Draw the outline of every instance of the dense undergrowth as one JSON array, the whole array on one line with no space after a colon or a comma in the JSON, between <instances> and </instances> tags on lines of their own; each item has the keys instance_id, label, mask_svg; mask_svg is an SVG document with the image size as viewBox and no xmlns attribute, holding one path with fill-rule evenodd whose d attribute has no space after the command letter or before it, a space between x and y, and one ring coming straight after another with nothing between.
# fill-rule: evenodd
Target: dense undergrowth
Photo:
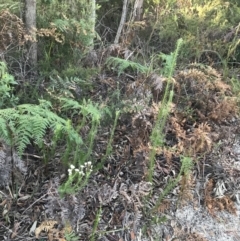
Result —
<instances>
[{"instance_id":1,"label":"dense undergrowth","mask_svg":"<svg viewBox=\"0 0 240 241\"><path fill-rule=\"evenodd\" d=\"M238 118L240 85L239 84L240 46L239 35L240 7L238 2L218 0L210 1L147 1L143 7L144 14L139 21L133 20L134 12L128 11L128 19L124 26L120 43L113 44L118 22L109 20L121 16L120 12L110 10L105 14L109 1L100 3L101 7L96 9L99 18L94 34L88 13L91 9L87 1L74 0L70 9L66 1L42 1L38 6L36 35L38 40L38 66L32 66L28 59L28 43L33 41L27 32L19 13L19 6L10 0L0 6L0 58L0 136L2 144L0 155L1 202L5 226L13 227L15 217L12 213L19 208L19 216L31 210L38 199L45 203L46 220L38 212L32 220L42 223L32 231L38 239L44 231L48 234L48 240L103 240L112 240L109 235L115 232L114 240L122 240L123 232L127 240L135 240L142 229L145 236L151 236L146 226L165 221L164 213L170 206L167 198L178 185L179 189L178 195L181 204L191 201L195 198L191 191L195 184L192 172L197 165L199 171L203 159L214 151L225 137L220 128L235 122ZM204 185L203 203L211 214L215 215L216 210L225 210L235 214L234 200L239 197L231 194L214 195L218 181L212 177ZM89 214L89 225L79 231L78 223L85 218ZM20 240L22 236L16 231L10 235L12 240ZM111 9L119 10L119 1L112 1ZM36 159L44 171L34 171ZM28 200L28 207L23 211L22 206L26 205L22 196ZM103 217L111 214L113 218L108 222ZM64 225L62 229L54 227L60 223ZM109 212L108 206L117 207ZM38 186L30 185L37 180ZM4 205L8 199L10 205ZM5 228L3 237L8 231Z\"/></svg>"}]
</instances>

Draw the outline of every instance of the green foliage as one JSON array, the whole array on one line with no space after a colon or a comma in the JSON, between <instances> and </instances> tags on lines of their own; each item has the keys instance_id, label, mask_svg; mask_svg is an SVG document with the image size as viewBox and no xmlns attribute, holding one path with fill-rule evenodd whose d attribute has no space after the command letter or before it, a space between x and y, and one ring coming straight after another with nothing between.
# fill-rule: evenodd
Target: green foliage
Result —
<instances>
[{"instance_id":1,"label":"green foliage","mask_svg":"<svg viewBox=\"0 0 240 241\"><path fill-rule=\"evenodd\" d=\"M0 62L0 108L4 108L7 106L16 104L18 100L18 98L14 96L12 87L13 85L17 85L17 82L15 81L13 76L8 73L6 64L4 62Z\"/></svg>"},{"instance_id":2,"label":"green foliage","mask_svg":"<svg viewBox=\"0 0 240 241\"><path fill-rule=\"evenodd\" d=\"M59 99L61 103L61 107L63 111L74 110L78 111L78 115L80 115L82 114L84 118L88 118L89 119L93 122L98 122L99 124L103 112L97 103L95 104L90 100L83 100L81 104L73 99L67 98L59 98Z\"/></svg>"},{"instance_id":3,"label":"green foliage","mask_svg":"<svg viewBox=\"0 0 240 241\"><path fill-rule=\"evenodd\" d=\"M109 113L108 107L103 107L98 104L93 102L89 100L84 100L80 103L74 100L69 98L59 98L60 104L62 111L62 113L71 111L73 115L79 116L80 120L76 127L78 133L79 132L86 127L90 130L86 134L84 141L84 145L77 149L74 154L74 162L76 165L80 165L88 161L92 153L94 142L96 138L97 132L100 125L100 122L104 115ZM66 162L68 161L68 155L63 157Z\"/></svg>"},{"instance_id":4,"label":"green foliage","mask_svg":"<svg viewBox=\"0 0 240 241\"><path fill-rule=\"evenodd\" d=\"M120 115L120 111L116 111L115 116L113 127L112 126L110 137L108 142L106 151L105 155L101 158L101 162L96 165L95 170L98 170L102 168L107 158L112 152L112 144L114 136L114 134L117 124L118 119Z\"/></svg>"},{"instance_id":5,"label":"green foliage","mask_svg":"<svg viewBox=\"0 0 240 241\"><path fill-rule=\"evenodd\" d=\"M67 67L69 63L76 64L76 61L79 61L90 48L92 48L93 42L95 35L94 26L96 22L92 20L93 18L95 9L93 8L92 1L90 2L86 0L74 0L70 2L65 0L61 1L55 0L40 3L39 5L38 3L37 16L38 29L44 28L45 29L49 29L50 33L54 28L56 33L61 35L64 40L60 43L55 40L52 35L46 34L38 40L42 50L39 56L41 72L50 72L53 68L61 72Z\"/></svg>"},{"instance_id":6,"label":"green foliage","mask_svg":"<svg viewBox=\"0 0 240 241\"><path fill-rule=\"evenodd\" d=\"M178 183L180 180L182 175L188 176L193 166L193 163L191 158L189 157L184 157L184 155L181 159L181 167L180 171L175 179L170 180L159 197L156 203L154 208L152 208L151 212L155 212L156 211L156 207L160 207L159 206L163 200Z\"/></svg>"},{"instance_id":7,"label":"green foliage","mask_svg":"<svg viewBox=\"0 0 240 241\"><path fill-rule=\"evenodd\" d=\"M96 238L97 228L101 218L102 212L102 208L101 205L96 215L96 217L94 221L93 229L90 237L90 241L92 241L96 240Z\"/></svg>"},{"instance_id":8,"label":"green foliage","mask_svg":"<svg viewBox=\"0 0 240 241\"><path fill-rule=\"evenodd\" d=\"M73 232L67 233L69 232L65 232L64 235L65 239L68 241L79 241L79 236L78 236Z\"/></svg>"},{"instance_id":9,"label":"green foliage","mask_svg":"<svg viewBox=\"0 0 240 241\"><path fill-rule=\"evenodd\" d=\"M76 66L76 64L69 64L69 66L61 72L61 75L64 76L69 77L67 78L74 76L75 78L79 78L81 81L85 81L86 83L84 84L91 84L91 78L95 76L99 73L99 69L95 68L88 68L80 66ZM81 82L80 83L81 85Z\"/></svg>"},{"instance_id":10,"label":"green foliage","mask_svg":"<svg viewBox=\"0 0 240 241\"><path fill-rule=\"evenodd\" d=\"M84 92L85 91L91 88L91 86L92 86L90 81L86 81L80 78L76 77L72 77L68 78L69 77L62 78L58 75L57 75L54 77L50 76L50 80L51 80L47 89L49 94L54 96L54 95L58 97L75 98L80 98Z\"/></svg>"},{"instance_id":11,"label":"green foliage","mask_svg":"<svg viewBox=\"0 0 240 241\"><path fill-rule=\"evenodd\" d=\"M240 105L240 83L238 78L237 77L233 77L230 79L231 87L232 85L232 90L234 94L235 97L236 95L238 105Z\"/></svg>"},{"instance_id":12,"label":"green foliage","mask_svg":"<svg viewBox=\"0 0 240 241\"><path fill-rule=\"evenodd\" d=\"M19 7L20 3L13 0L8 0L6 3L4 0L4 3L0 3L0 11L4 9L7 9L13 11L19 10Z\"/></svg>"},{"instance_id":13,"label":"green foliage","mask_svg":"<svg viewBox=\"0 0 240 241\"><path fill-rule=\"evenodd\" d=\"M35 105L27 104L19 105L13 108L4 109L0 110L0 138L9 145L17 148L19 155L21 155L28 144L30 144L32 139L39 147L43 147L43 138L47 131L49 129L56 133L57 131L60 138L59 132L68 139L70 140L69 146L71 144L75 146L80 145L82 141L81 137L80 137L69 123L69 122L61 118L51 111L50 108L51 104L47 101L41 100L39 105ZM57 139L55 133L55 141Z\"/></svg>"},{"instance_id":14,"label":"green foliage","mask_svg":"<svg viewBox=\"0 0 240 241\"><path fill-rule=\"evenodd\" d=\"M163 69L163 73L166 77L171 78L175 69L177 61L177 58L181 47L183 43L183 39L179 39L177 42L176 46L176 50L172 53L168 55L164 54L163 53L159 55L160 58L164 60L165 60L164 68Z\"/></svg>"},{"instance_id":15,"label":"green foliage","mask_svg":"<svg viewBox=\"0 0 240 241\"><path fill-rule=\"evenodd\" d=\"M158 51L168 53L174 49L176 41L180 37L184 39L184 43L181 50L179 58L188 63L195 60L207 63L212 60L214 62L218 56L206 54L206 51L213 51L223 58L229 54L229 50L230 45L234 48L234 43L230 40L226 41L226 37L230 34L239 23L240 19L240 9L238 1L232 1L218 0L208 1L196 0L192 1L188 0L184 1L171 1L167 0L163 1L154 1L150 0L145 3L144 8L149 27L144 29L141 34L142 40L147 42Z\"/></svg>"},{"instance_id":16,"label":"green foliage","mask_svg":"<svg viewBox=\"0 0 240 241\"><path fill-rule=\"evenodd\" d=\"M147 73L149 69L149 68L142 65L138 63L132 61L119 58L115 57L109 57L106 63L108 68L112 68L117 70L119 77L123 72L128 69L129 70L136 71L138 73Z\"/></svg>"},{"instance_id":17,"label":"green foliage","mask_svg":"<svg viewBox=\"0 0 240 241\"><path fill-rule=\"evenodd\" d=\"M67 194L74 194L78 191L82 189L87 183L89 178L92 171L92 166L91 162L87 162L83 165L80 165L79 169L73 165L72 164L68 170L68 178L66 182L60 186L58 190L59 190L60 196L62 197Z\"/></svg>"},{"instance_id":18,"label":"green foliage","mask_svg":"<svg viewBox=\"0 0 240 241\"><path fill-rule=\"evenodd\" d=\"M153 148L151 149L150 156L148 177L149 181L152 181L152 176L154 168L154 163L156 152L156 148L160 147L158 146L163 146L164 142L164 132L163 134L164 129L170 110L170 106L172 102L174 92L173 91L173 83L172 78L175 67L176 67L177 57L182 44L183 44L183 40L179 39L177 43L176 49L175 52L174 52L169 55L165 55L161 54L160 57L165 59L164 60L166 61L165 66L163 72L168 79L167 78L167 83L166 87L164 91L164 96L160 106L156 122L152 131L150 139L151 139L151 143ZM172 86L171 90L170 88L171 84Z\"/></svg>"}]
</instances>

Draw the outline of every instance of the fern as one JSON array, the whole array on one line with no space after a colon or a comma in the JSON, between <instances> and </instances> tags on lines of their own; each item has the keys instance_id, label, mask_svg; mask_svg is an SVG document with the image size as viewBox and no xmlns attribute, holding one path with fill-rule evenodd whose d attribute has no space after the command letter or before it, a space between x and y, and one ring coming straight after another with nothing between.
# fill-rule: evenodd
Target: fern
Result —
<instances>
[{"instance_id":1,"label":"fern","mask_svg":"<svg viewBox=\"0 0 240 241\"><path fill-rule=\"evenodd\" d=\"M131 69L140 73L147 73L149 69L149 68L142 65L138 63L131 61L115 57L109 57L106 62L108 68L112 66L115 70L116 68L118 72L118 76L119 76L127 69Z\"/></svg>"},{"instance_id":2,"label":"fern","mask_svg":"<svg viewBox=\"0 0 240 241\"><path fill-rule=\"evenodd\" d=\"M67 110L72 109L79 110L79 114L81 114L85 117L90 117L91 120L99 122L103 113L103 112L97 103L93 103L91 100L87 100L87 101L84 99L82 104L72 99L66 98L59 98L60 102L62 102L62 108L63 110Z\"/></svg>"},{"instance_id":3,"label":"fern","mask_svg":"<svg viewBox=\"0 0 240 241\"><path fill-rule=\"evenodd\" d=\"M79 97L84 89L92 87L91 86L91 81L87 80L83 80L82 78L74 77L69 77L71 78L65 77L63 78L57 75L58 76L50 76L51 82L49 87L48 88L48 92L51 93L57 93L58 96L70 97L77 96Z\"/></svg>"},{"instance_id":4,"label":"fern","mask_svg":"<svg viewBox=\"0 0 240 241\"><path fill-rule=\"evenodd\" d=\"M68 20L64 19L66 20L59 19L57 19L53 21L54 26L62 32L67 32L69 28L70 25Z\"/></svg>"},{"instance_id":5,"label":"fern","mask_svg":"<svg viewBox=\"0 0 240 241\"><path fill-rule=\"evenodd\" d=\"M66 232L65 231L64 236L67 241L78 241L79 239L79 237L73 232Z\"/></svg>"},{"instance_id":6,"label":"fern","mask_svg":"<svg viewBox=\"0 0 240 241\"><path fill-rule=\"evenodd\" d=\"M167 80L167 84L165 90L164 95L158 114L156 122L152 131L150 139L151 139L151 143L153 147L150 152L150 156L149 167L148 177L149 181L152 181L152 176L154 168L154 163L156 152L156 148L160 147L158 146L163 146L164 142L164 135L163 131L170 111L170 108L172 101L174 93L173 88L172 77L174 70L176 66L177 58L180 48L184 40L180 39L179 39L177 43L176 50L172 53L169 55L165 55L161 54L160 57L166 60L165 68L164 68L163 72L168 79ZM170 89L171 84L172 88Z\"/></svg>"},{"instance_id":7,"label":"fern","mask_svg":"<svg viewBox=\"0 0 240 241\"><path fill-rule=\"evenodd\" d=\"M47 129L51 129L54 133L58 132L58 135L55 135L55 143L57 137L60 137L59 132L66 136L72 144L78 145L82 143L82 139L69 123L69 122L60 117L54 113L49 109L50 103L46 101L41 101L40 105L36 105L26 104L20 105L15 108L11 108L5 109L0 110L0 138L8 144L16 148L20 156L28 144L30 144L32 139L38 146L41 146L43 138L46 133Z\"/></svg>"}]
</instances>

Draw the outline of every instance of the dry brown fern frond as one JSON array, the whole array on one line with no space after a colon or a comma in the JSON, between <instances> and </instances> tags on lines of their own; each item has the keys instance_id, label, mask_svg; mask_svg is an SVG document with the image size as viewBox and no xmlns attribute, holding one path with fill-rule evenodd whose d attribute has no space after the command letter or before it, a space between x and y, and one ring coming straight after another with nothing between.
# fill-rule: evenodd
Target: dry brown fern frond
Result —
<instances>
[{"instance_id":1,"label":"dry brown fern frond","mask_svg":"<svg viewBox=\"0 0 240 241\"><path fill-rule=\"evenodd\" d=\"M53 232L54 228L54 227L58 222L53 220L49 220L47 221L43 221L37 229L36 227L35 234L36 238L38 239L41 232L43 231L47 233L52 232Z\"/></svg>"},{"instance_id":2,"label":"dry brown fern frond","mask_svg":"<svg viewBox=\"0 0 240 241\"><path fill-rule=\"evenodd\" d=\"M169 210L170 206L170 201L168 200L164 200L159 204L160 205L155 208L159 213L163 213L167 210Z\"/></svg>"},{"instance_id":3,"label":"dry brown fern frond","mask_svg":"<svg viewBox=\"0 0 240 241\"><path fill-rule=\"evenodd\" d=\"M43 28L36 30L36 34L41 37L45 37L44 36L48 37L52 37L55 41L59 43L63 43L65 39L63 34L59 34L61 33L57 32L57 28L52 26L50 27L52 28L46 28L48 29Z\"/></svg>"},{"instance_id":4,"label":"dry brown fern frond","mask_svg":"<svg viewBox=\"0 0 240 241\"><path fill-rule=\"evenodd\" d=\"M151 87L152 97L153 95L153 100L154 102L158 102L163 98L164 94L163 90L162 92L163 86L164 83L166 86L167 78L164 77L154 73L155 74L151 74L148 78L148 81L147 85Z\"/></svg>"},{"instance_id":5,"label":"dry brown fern frond","mask_svg":"<svg viewBox=\"0 0 240 241\"><path fill-rule=\"evenodd\" d=\"M238 101L236 98L232 97L226 97L219 103L218 103L209 115L210 118L217 122L220 122L224 120L237 114L239 108L238 105Z\"/></svg>"},{"instance_id":6,"label":"dry brown fern frond","mask_svg":"<svg viewBox=\"0 0 240 241\"><path fill-rule=\"evenodd\" d=\"M212 67L208 65L205 65L196 63L192 63L188 65L187 69L196 69L200 71L201 71L207 75L218 78L221 78L221 74L215 69Z\"/></svg>"},{"instance_id":7,"label":"dry brown fern frond","mask_svg":"<svg viewBox=\"0 0 240 241\"><path fill-rule=\"evenodd\" d=\"M168 165L170 165L174 156L176 155L176 151L173 149L169 149L165 147L163 147L162 151Z\"/></svg>"},{"instance_id":8,"label":"dry brown fern frond","mask_svg":"<svg viewBox=\"0 0 240 241\"><path fill-rule=\"evenodd\" d=\"M176 138L179 140L185 140L186 138L186 129L185 131L182 125L183 123L184 125L184 120L180 122L182 123L180 124L178 119L176 117L172 117L171 116L170 121L172 128L171 130L176 134Z\"/></svg>"},{"instance_id":9,"label":"dry brown fern frond","mask_svg":"<svg viewBox=\"0 0 240 241\"><path fill-rule=\"evenodd\" d=\"M126 90L126 94L128 98L132 98L141 99L145 98L151 95L151 86L147 83L149 82L147 78L146 80L146 77L142 75L139 75L137 79L135 81L128 84L127 83Z\"/></svg>"},{"instance_id":10,"label":"dry brown fern frond","mask_svg":"<svg viewBox=\"0 0 240 241\"><path fill-rule=\"evenodd\" d=\"M190 134L190 138L188 139L189 143L190 144L189 149L193 151L193 153L205 152L209 152L211 149L212 145L212 141L210 137L211 127L206 123L202 123L196 128L194 128L194 130L192 134Z\"/></svg>"},{"instance_id":11,"label":"dry brown fern frond","mask_svg":"<svg viewBox=\"0 0 240 241\"><path fill-rule=\"evenodd\" d=\"M169 126L168 128L170 132L174 134L176 139L177 143L174 147L173 149L176 149L178 153L179 154L184 152L184 151L186 147L185 143L186 141L187 136L186 131L184 128L184 121L186 120L180 120L182 119L177 117L171 116L169 120ZM175 153L173 154L177 154L175 150Z\"/></svg>"},{"instance_id":12,"label":"dry brown fern frond","mask_svg":"<svg viewBox=\"0 0 240 241\"><path fill-rule=\"evenodd\" d=\"M26 39L25 36L27 35L25 29L24 30L24 25L21 19L16 16L16 15L11 13L7 10L2 10L0 13L0 51L2 51L6 50L11 46L21 46L25 43Z\"/></svg>"},{"instance_id":13,"label":"dry brown fern frond","mask_svg":"<svg viewBox=\"0 0 240 241\"><path fill-rule=\"evenodd\" d=\"M221 211L225 210L232 214L236 215L236 212L237 210L234 203L229 196L225 196L220 198L213 197L214 183L213 179L209 179L211 180L207 181L204 192L204 203L208 210L211 215L215 216L216 211Z\"/></svg>"},{"instance_id":14,"label":"dry brown fern frond","mask_svg":"<svg viewBox=\"0 0 240 241\"><path fill-rule=\"evenodd\" d=\"M201 87L204 87L204 90L206 90L211 86L207 76L203 71L196 69L187 69L189 70L180 71L176 77L175 77L177 81L180 85L184 85L187 92L188 92L188 90L190 95L199 91ZM182 87L181 90L182 92ZM203 90L202 88L201 91Z\"/></svg>"},{"instance_id":15,"label":"dry brown fern frond","mask_svg":"<svg viewBox=\"0 0 240 241\"><path fill-rule=\"evenodd\" d=\"M213 215L214 213L214 204L212 195L214 186L213 181L213 179L209 179L211 180L208 180L205 186L204 193L204 203L207 208L209 212L209 213Z\"/></svg>"},{"instance_id":16,"label":"dry brown fern frond","mask_svg":"<svg viewBox=\"0 0 240 241\"><path fill-rule=\"evenodd\" d=\"M204 83L207 79L206 78L206 74L202 71L194 68L192 69L191 69L180 71L176 77L178 79L187 81L185 80L195 81L193 80L204 81Z\"/></svg>"},{"instance_id":17,"label":"dry brown fern frond","mask_svg":"<svg viewBox=\"0 0 240 241\"><path fill-rule=\"evenodd\" d=\"M206 66L203 68L202 69L205 73L207 75L213 78L221 79L221 74L215 69L210 66Z\"/></svg>"},{"instance_id":18,"label":"dry brown fern frond","mask_svg":"<svg viewBox=\"0 0 240 241\"><path fill-rule=\"evenodd\" d=\"M171 133L174 133L177 141L177 143L174 147L177 151L175 153L181 154L194 155L201 152L208 152L211 150L212 146L211 131L211 127L206 123L207 122L199 124L196 128L196 123L192 125L189 129L186 130L187 127L185 125L185 119L183 120L179 120L175 117L171 117L170 119Z\"/></svg>"},{"instance_id":19,"label":"dry brown fern frond","mask_svg":"<svg viewBox=\"0 0 240 241\"><path fill-rule=\"evenodd\" d=\"M223 208L219 210L223 211L221 210L226 210L230 213L236 215L237 213L236 214L237 210L236 207L234 203L229 196L225 196L219 199L217 199L218 203L217 201L218 204L221 203L221 205Z\"/></svg>"},{"instance_id":20,"label":"dry brown fern frond","mask_svg":"<svg viewBox=\"0 0 240 241\"><path fill-rule=\"evenodd\" d=\"M216 70L209 66L197 66L197 67L184 70L179 72L175 77L179 85L176 89L176 95L174 100L177 106L177 110L182 113L182 118L187 120L191 122L192 120L196 122L205 121L210 119L211 121L218 122L223 121L227 116L231 117L236 114L236 110L237 102L233 99L231 91L231 86L224 82L221 74ZM191 110L191 114L189 116L189 110ZM233 111L227 111L231 109Z\"/></svg>"},{"instance_id":21,"label":"dry brown fern frond","mask_svg":"<svg viewBox=\"0 0 240 241\"><path fill-rule=\"evenodd\" d=\"M159 106L155 103L153 103L151 107L146 107L142 110L133 115L132 114L132 119L131 123L133 128L132 135L129 139L131 144L131 148L132 148L134 153L138 152L136 150L140 151L148 149L148 145L150 137L151 132L153 127L153 119L154 121L157 117L158 111Z\"/></svg>"},{"instance_id":22,"label":"dry brown fern frond","mask_svg":"<svg viewBox=\"0 0 240 241\"><path fill-rule=\"evenodd\" d=\"M66 241L66 239L64 237L66 233L67 235L72 233L72 228L70 224L71 223L66 223L65 227L64 228L60 230L54 227L58 224L58 222L53 220L49 220L47 221L43 221L37 229L36 227L35 234L35 235L38 240L41 233L42 232L43 232L47 233L48 239L50 241L55 241L53 240L60 241Z\"/></svg>"},{"instance_id":23,"label":"dry brown fern frond","mask_svg":"<svg viewBox=\"0 0 240 241\"><path fill-rule=\"evenodd\" d=\"M229 92L231 90L231 86L227 84L223 81L219 79L215 81L214 84L217 91L224 94L225 93Z\"/></svg>"}]
</instances>

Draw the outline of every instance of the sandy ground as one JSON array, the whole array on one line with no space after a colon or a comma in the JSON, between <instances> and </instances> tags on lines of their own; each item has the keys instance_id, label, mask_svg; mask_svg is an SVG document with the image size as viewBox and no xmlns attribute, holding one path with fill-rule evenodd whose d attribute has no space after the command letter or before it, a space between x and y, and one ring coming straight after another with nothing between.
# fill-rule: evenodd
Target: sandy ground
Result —
<instances>
[{"instance_id":1,"label":"sandy ground","mask_svg":"<svg viewBox=\"0 0 240 241\"><path fill-rule=\"evenodd\" d=\"M186 206L178 210L175 215L177 224L181 226L183 230L187 230L193 233L198 233L203 237L210 241L235 241L240 240L240 205L236 205L237 211L237 215L232 215L225 211L216 213L216 217L212 217L205 208L201 207L197 208L193 208L192 206Z\"/></svg>"}]
</instances>

